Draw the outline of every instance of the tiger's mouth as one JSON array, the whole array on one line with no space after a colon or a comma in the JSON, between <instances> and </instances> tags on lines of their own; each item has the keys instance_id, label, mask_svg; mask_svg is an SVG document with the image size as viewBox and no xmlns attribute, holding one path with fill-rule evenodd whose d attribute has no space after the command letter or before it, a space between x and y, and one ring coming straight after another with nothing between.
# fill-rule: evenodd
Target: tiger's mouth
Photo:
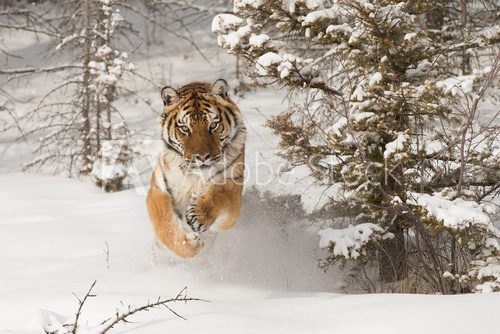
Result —
<instances>
[{"instance_id":1,"label":"tiger's mouth","mask_svg":"<svg viewBox=\"0 0 500 334\"><path fill-rule=\"evenodd\" d=\"M212 167L214 164L214 162L192 162L191 165L192 167L197 168L204 169Z\"/></svg>"},{"instance_id":2,"label":"tiger's mouth","mask_svg":"<svg viewBox=\"0 0 500 334\"><path fill-rule=\"evenodd\" d=\"M212 164L201 164L203 165L198 165L195 167L202 169L207 169L212 167L214 165Z\"/></svg>"},{"instance_id":3,"label":"tiger's mouth","mask_svg":"<svg viewBox=\"0 0 500 334\"><path fill-rule=\"evenodd\" d=\"M201 175L205 175L205 173L211 173L211 169L215 166L215 163L211 162L212 163L193 163L191 162L187 164L187 168L185 171L190 174Z\"/></svg>"},{"instance_id":4,"label":"tiger's mouth","mask_svg":"<svg viewBox=\"0 0 500 334\"><path fill-rule=\"evenodd\" d=\"M216 166L221 162L225 155L219 153L213 154L209 154L207 153L203 155L197 154L183 154L184 162L183 164L185 168L195 171L207 170Z\"/></svg>"},{"instance_id":5,"label":"tiger's mouth","mask_svg":"<svg viewBox=\"0 0 500 334\"><path fill-rule=\"evenodd\" d=\"M188 160L188 164L191 169L198 169L203 170L208 169L214 166L217 162L217 160L211 159L206 161L193 160Z\"/></svg>"}]
</instances>

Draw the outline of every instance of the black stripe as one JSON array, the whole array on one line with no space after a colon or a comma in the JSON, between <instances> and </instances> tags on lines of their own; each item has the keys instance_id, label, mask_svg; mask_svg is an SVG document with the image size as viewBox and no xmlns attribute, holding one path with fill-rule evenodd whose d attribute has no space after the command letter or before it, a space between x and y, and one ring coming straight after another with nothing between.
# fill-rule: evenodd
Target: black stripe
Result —
<instances>
[{"instance_id":1,"label":"black stripe","mask_svg":"<svg viewBox=\"0 0 500 334\"><path fill-rule=\"evenodd\" d=\"M234 112L231 108L228 107L226 108L227 110L231 115L234 122L235 127L236 126L239 126L237 117L236 116Z\"/></svg>"},{"instance_id":2,"label":"black stripe","mask_svg":"<svg viewBox=\"0 0 500 334\"><path fill-rule=\"evenodd\" d=\"M162 140L167 147L168 148L174 151L183 157L185 155L181 152L175 147L169 143L162 137Z\"/></svg>"},{"instance_id":3,"label":"black stripe","mask_svg":"<svg viewBox=\"0 0 500 334\"><path fill-rule=\"evenodd\" d=\"M235 178L232 178L233 181L243 181L244 179L243 175L241 175Z\"/></svg>"},{"instance_id":4,"label":"black stripe","mask_svg":"<svg viewBox=\"0 0 500 334\"><path fill-rule=\"evenodd\" d=\"M167 132L168 130L171 126L173 121L174 121L174 117L171 117L168 121L167 128Z\"/></svg>"},{"instance_id":5,"label":"black stripe","mask_svg":"<svg viewBox=\"0 0 500 334\"><path fill-rule=\"evenodd\" d=\"M236 116L234 112L231 108L227 107L226 106L226 110L231 114L233 118L236 118Z\"/></svg>"},{"instance_id":6,"label":"black stripe","mask_svg":"<svg viewBox=\"0 0 500 334\"><path fill-rule=\"evenodd\" d=\"M241 134L245 134L246 133L246 129L244 129L238 128L238 129L235 133L230 139L230 140L226 145L226 146L230 144L233 140Z\"/></svg>"},{"instance_id":7,"label":"black stripe","mask_svg":"<svg viewBox=\"0 0 500 334\"><path fill-rule=\"evenodd\" d=\"M242 150L235 159L228 165L224 166L224 168L223 168L213 175L211 176L211 180L212 179L216 176L220 174L228 168L232 166L235 162L235 161L239 159L243 153L243 151Z\"/></svg>"},{"instance_id":8,"label":"black stripe","mask_svg":"<svg viewBox=\"0 0 500 334\"><path fill-rule=\"evenodd\" d=\"M230 127L231 125L231 123L226 113L222 113L222 115L226 122L227 123L228 123Z\"/></svg>"},{"instance_id":9,"label":"black stripe","mask_svg":"<svg viewBox=\"0 0 500 334\"><path fill-rule=\"evenodd\" d=\"M180 221L181 219L182 221L182 217L181 213L176 207L175 201L173 195L173 191L168 182L166 176L163 172L163 169L162 171L163 179L164 181L167 193L171 195L172 206L174 213Z\"/></svg>"},{"instance_id":10,"label":"black stripe","mask_svg":"<svg viewBox=\"0 0 500 334\"><path fill-rule=\"evenodd\" d=\"M162 169L162 174L166 189L167 193L170 193L168 194L173 195L173 193L172 189L169 184L167 180L166 176L163 172L163 171Z\"/></svg>"},{"instance_id":11,"label":"black stripe","mask_svg":"<svg viewBox=\"0 0 500 334\"><path fill-rule=\"evenodd\" d=\"M182 220L182 216L179 210L175 207L174 206L173 210L175 214L179 220Z\"/></svg>"}]
</instances>

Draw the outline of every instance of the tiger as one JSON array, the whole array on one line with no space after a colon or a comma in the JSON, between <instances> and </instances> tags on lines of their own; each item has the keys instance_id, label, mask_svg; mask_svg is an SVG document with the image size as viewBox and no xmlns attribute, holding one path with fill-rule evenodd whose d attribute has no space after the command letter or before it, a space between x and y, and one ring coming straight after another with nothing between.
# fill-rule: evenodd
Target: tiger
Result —
<instances>
[{"instance_id":1,"label":"tiger","mask_svg":"<svg viewBox=\"0 0 500 334\"><path fill-rule=\"evenodd\" d=\"M192 82L177 89L167 86L160 91L164 107L161 117L161 131L160 135L162 148L156 165L152 172L150 188L147 195L147 209L156 239L181 259L188 259L199 253L203 246L202 233L206 231L222 231L230 229L235 225L240 213L244 176L246 128L240 110L228 95L228 83L223 79L218 79L212 84L204 82Z\"/></svg>"}]
</instances>

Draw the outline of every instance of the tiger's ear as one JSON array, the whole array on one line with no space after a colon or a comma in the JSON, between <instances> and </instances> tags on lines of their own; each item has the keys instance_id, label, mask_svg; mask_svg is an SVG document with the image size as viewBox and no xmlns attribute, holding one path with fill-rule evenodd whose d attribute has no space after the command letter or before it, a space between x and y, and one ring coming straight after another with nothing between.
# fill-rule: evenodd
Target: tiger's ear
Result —
<instances>
[{"instance_id":1,"label":"tiger's ear","mask_svg":"<svg viewBox=\"0 0 500 334\"><path fill-rule=\"evenodd\" d=\"M228 86L226 80L222 79L217 79L213 84L211 88L211 93L214 95L218 95L224 98L224 99L227 98Z\"/></svg>"},{"instance_id":2,"label":"tiger's ear","mask_svg":"<svg viewBox=\"0 0 500 334\"><path fill-rule=\"evenodd\" d=\"M165 106L170 105L177 100L179 96L176 90L173 88L169 86L165 86L161 91L161 95L164 105Z\"/></svg>"}]
</instances>

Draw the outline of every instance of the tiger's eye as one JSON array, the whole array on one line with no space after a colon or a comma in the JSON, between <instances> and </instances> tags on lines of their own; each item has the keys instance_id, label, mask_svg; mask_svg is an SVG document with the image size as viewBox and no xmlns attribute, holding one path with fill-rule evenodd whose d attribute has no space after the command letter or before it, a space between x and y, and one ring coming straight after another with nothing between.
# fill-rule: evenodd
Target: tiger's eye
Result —
<instances>
[{"instance_id":1,"label":"tiger's eye","mask_svg":"<svg viewBox=\"0 0 500 334\"><path fill-rule=\"evenodd\" d=\"M189 135L190 131L189 127L185 126L180 126L179 128L181 132L185 133L183 134Z\"/></svg>"},{"instance_id":2,"label":"tiger's eye","mask_svg":"<svg viewBox=\"0 0 500 334\"><path fill-rule=\"evenodd\" d=\"M216 130L219 126L219 122L214 122L212 123L211 123L209 127L210 131L212 131L212 132Z\"/></svg>"}]
</instances>

